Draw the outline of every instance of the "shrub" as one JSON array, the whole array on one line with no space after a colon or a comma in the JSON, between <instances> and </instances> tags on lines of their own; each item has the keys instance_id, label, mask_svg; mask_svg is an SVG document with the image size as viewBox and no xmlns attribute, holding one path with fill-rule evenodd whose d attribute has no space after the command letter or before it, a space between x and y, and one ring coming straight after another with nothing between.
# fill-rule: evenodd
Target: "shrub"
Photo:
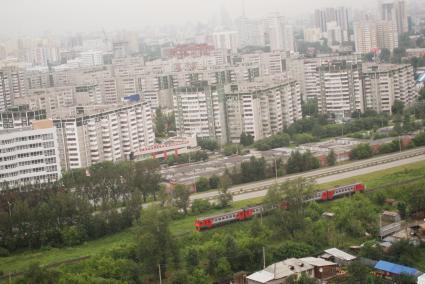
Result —
<instances>
[{"instance_id":1,"label":"shrub","mask_svg":"<svg viewBox=\"0 0 425 284\"><path fill-rule=\"evenodd\" d=\"M10 253L8 249L1 247L0 248L0 257L6 257L10 255Z\"/></svg>"},{"instance_id":2,"label":"shrub","mask_svg":"<svg viewBox=\"0 0 425 284\"><path fill-rule=\"evenodd\" d=\"M208 200L197 199L192 202L192 204L191 209L193 213L197 214L202 213L208 211L211 207L211 205Z\"/></svg>"},{"instance_id":3,"label":"shrub","mask_svg":"<svg viewBox=\"0 0 425 284\"><path fill-rule=\"evenodd\" d=\"M80 244L85 241L86 237L86 233L84 229L80 227L76 226L68 226L63 229L62 230L62 237L63 241L66 246L72 246Z\"/></svg>"}]
</instances>

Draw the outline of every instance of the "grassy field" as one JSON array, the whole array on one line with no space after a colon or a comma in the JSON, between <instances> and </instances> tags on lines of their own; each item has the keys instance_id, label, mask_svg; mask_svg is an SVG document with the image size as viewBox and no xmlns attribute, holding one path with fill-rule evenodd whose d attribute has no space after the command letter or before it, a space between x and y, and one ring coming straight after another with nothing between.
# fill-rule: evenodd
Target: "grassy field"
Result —
<instances>
[{"instance_id":1,"label":"grassy field","mask_svg":"<svg viewBox=\"0 0 425 284\"><path fill-rule=\"evenodd\" d=\"M55 248L17 253L11 256L0 258L0 270L6 273L23 271L31 264L37 262L43 265L59 262L84 256L94 256L113 249L122 245L132 243L134 240L133 228L126 231L102 238L94 241L90 241L78 246L66 248ZM370 188L411 179L416 177L425 176L425 161L423 161L377 172L336 181L318 186L320 188L328 188L336 185L347 184L354 182L363 182ZM176 235L180 235L194 232L194 224L195 216L190 216L174 221L171 226L171 231ZM235 202L232 207L225 210L213 210L202 215L211 215L226 211L230 211L250 205L261 203L262 198L258 198L237 202Z\"/></svg>"}]
</instances>

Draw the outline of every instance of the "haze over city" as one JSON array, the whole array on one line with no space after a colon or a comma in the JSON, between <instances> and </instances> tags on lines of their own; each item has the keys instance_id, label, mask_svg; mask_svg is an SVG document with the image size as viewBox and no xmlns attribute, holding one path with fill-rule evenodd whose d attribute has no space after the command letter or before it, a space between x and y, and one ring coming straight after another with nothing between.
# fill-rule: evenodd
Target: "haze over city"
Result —
<instances>
[{"instance_id":1,"label":"haze over city","mask_svg":"<svg viewBox=\"0 0 425 284\"><path fill-rule=\"evenodd\" d=\"M234 0L219 1L211 0L124 0L118 1L88 0L38 0L36 6L32 0L3 0L0 12L0 23L2 27L0 35L13 36L40 35L47 31L58 33L95 31L103 28L107 30L131 29L139 29L145 26L169 25L176 24L180 25L188 23L206 22L218 16L223 7L232 18L242 15L242 0ZM360 0L356 1L346 0L301 0L297 1L287 0L245 0L246 16L256 18L261 17L271 12L279 12L289 19L295 19L300 15L304 16L313 12L315 8L337 6L345 6L351 8L367 8L373 10L377 9L378 1Z\"/></svg>"}]
</instances>

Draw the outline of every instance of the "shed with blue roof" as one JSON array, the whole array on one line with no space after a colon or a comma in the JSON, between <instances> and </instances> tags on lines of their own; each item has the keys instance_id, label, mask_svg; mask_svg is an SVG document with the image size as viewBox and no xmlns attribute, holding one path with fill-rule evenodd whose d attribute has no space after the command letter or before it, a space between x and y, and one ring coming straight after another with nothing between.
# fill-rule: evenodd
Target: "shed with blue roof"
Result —
<instances>
[{"instance_id":1,"label":"shed with blue roof","mask_svg":"<svg viewBox=\"0 0 425 284\"><path fill-rule=\"evenodd\" d=\"M412 276L416 276L416 277L421 274L421 272L414 268L409 267L381 260L377 262L374 268L384 273L386 277L387 276L390 276L403 274Z\"/></svg>"}]
</instances>

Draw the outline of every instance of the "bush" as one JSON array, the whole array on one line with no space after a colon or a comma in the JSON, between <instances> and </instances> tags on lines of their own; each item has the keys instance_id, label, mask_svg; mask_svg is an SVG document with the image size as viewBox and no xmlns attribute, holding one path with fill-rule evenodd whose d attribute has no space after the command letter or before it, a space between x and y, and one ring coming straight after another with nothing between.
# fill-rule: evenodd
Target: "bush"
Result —
<instances>
[{"instance_id":1,"label":"bush","mask_svg":"<svg viewBox=\"0 0 425 284\"><path fill-rule=\"evenodd\" d=\"M395 140L389 143L383 144L379 147L379 152L380 154L384 154L391 153L399 151L400 147L399 141Z\"/></svg>"},{"instance_id":2,"label":"bush","mask_svg":"<svg viewBox=\"0 0 425 284\"><path fill-rule=\"evenodd\" d=\"M270 149L282 147L289 146L290 140L290 138L288 134L284 133L280 133L264 139L258 141L254 143L254 146L257 150L262 151L268 150Z\"/></svg>"},{"instance_id":3,"label":"bush","mask_svg":"<svg viewBox=\"0 0 425 284\"><path fill-rule=\"evenodd\" d=\"M369 158L373 156L373 151L370 145L368 144L359 144L351 150L351 154L350 156L352 160L356 160L365 159Z\"/></svg>"},{"instance_id":4,"label":"bush","mask_svg":"<svg viewBox=\"0 0 425 284\"><path fill-rule=\"evenodd\" d=\"M425 146L425 132L422 132L420 133L413 138L413 141L414 145L418 147L419 146Z\"/></svg>"},{"instance_id":5,"label":"bush","mask_svg":"<svg viewBox=\"0 0 425 284\"><path fill-rule=\"evenodd\" d=\"M192 202L192 204L191 209L193 213L197 214L202 213L208 211L211 207L211 205L208 200L198 199L197 199Z\"/></svg>"},{"instance_id":6,"label":"bush","mask_svg":"<svg viewBox=\"0 0 425 284\"><path fill-rule=\"evenodd\" d=\"M197 192L201 192L208 191L210 188L209 179L205 177L200 177L196 182L195 187L196 185L196 190Z\"/></svg>"},{"instance_id":7,"label":"bush","mask_svg":"<svg viewBox=\"0 0 425 284\"><path fill-rule=\"evenodd\" d=\"M209 178L209 185L210 189L216 189L218 188L220 183L220 178L216 175L214 175Z\"/></svg>"},{"instance_id":8,"label":"bush","mask_svg":"<svg viewBox=\"0 0 425 284\"><path fill-rule=\"evenodd\" d=\"M197 142L201 149L212 151L214 151L218 149L218 145L217 141L216 141L212 139L201 139L203 138L199 139L198 140Z\"/></svg>"},{"instance_id":9,"label":"bush","mask_svg":"<svg viewBox=\"0 0 425 284\"><path fill-rule=\"evenodd\" d=\"M77 226L67 226L61 231L63 241L66 246L72 246L80 244L85 241L86 237L86 233L84 229Z\"/></svg>"},{"instance_id":10,"label":"bush","mask_svg":"<svg viewBox=\"0 0 425 284\"><path fill-rule=\"evenodd\" d=\"M0 257L6 257L10 255L10 253L8 249L1 247L0 248Z\"/></svg>"},{"instance_id":11,"label":"bush","mask_svg":"<svg viewBox=\"0 0 425 284\"><path fill-rule=\"evenodd\" d=\"M298 145L303 144L309 143L317 141L317 139L313 136L310 134L306 133L302 133L300 134L295 134L292 139L293 139L294 143Z\"/></svg>"},{"instance_id":12,"label":"bush","mask_svg":"<svg viewBox=\"0 0 425 284\"><path fill-rule=\"evenodd\" d=\"M233 144L228 144L224 146L223 152L225 156L230 156L238 153L239 151L239 145Z\"/></svg>"}]
</instances>

